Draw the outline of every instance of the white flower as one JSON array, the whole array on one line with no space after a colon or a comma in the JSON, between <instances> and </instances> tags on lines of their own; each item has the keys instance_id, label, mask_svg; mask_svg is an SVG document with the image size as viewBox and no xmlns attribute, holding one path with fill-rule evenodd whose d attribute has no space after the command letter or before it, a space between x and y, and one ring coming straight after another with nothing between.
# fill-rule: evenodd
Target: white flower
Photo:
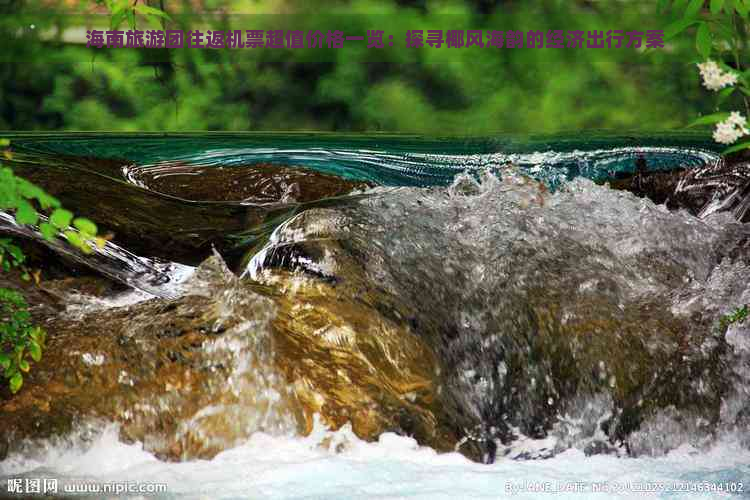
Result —
<instances>
[{"instance_id":1,"label":"white flower","mask_svg":"<svg viewBox=\"0 0 750 500\"><path fill-rule=\"evenodd\" d=\"M746 128L747 122L747 118L737 111L732 111L726 121L732 125L733 125L744 130L744 135L749 133Z\"/></svg>"},{"instance_id":2,"label":"white flower","mask_svg":"<svg viewBox=\"0 0 750 500\"><path fill-rule=\"evenodd\" d=\"M727 119L717 124L713 135L714 141L724 144L732 144L744 135L750 134L746 126L747 124L747 118L735 111L731 113Z\"/></svg>"},{"instance_id":3,"label":"white flower","mask_svg":"<svg viewBox=\"0 0 750 500\"><path fill-rule=\"evenodd\" d=\"M717 91L725 87L733 85L737 83L737 75L732 72L723 71L716 62L710 60L703 63L699 63L697 64L705 87L710 90Z\"/></svg>"}]
</instances>

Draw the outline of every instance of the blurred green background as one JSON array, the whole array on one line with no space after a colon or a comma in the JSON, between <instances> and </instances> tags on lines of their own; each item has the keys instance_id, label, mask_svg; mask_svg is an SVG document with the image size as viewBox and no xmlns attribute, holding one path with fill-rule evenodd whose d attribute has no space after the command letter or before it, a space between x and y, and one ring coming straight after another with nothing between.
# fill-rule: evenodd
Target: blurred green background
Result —
<instances>
[{"instance_id":1,"label":"blurred green background","mask_svg":"<svg viewBox=\"0 0 750 500\"><path fill-rule=\"evenodd\" d=\"M682 127L698 115L715 111L715 97L701 87L690 32L654 51L584 49L404 48L403 34L410 29L554 30L663 29L670 15L657 16L655 2L558 0L434 2L428 0L270 1L195 0L151 2L171 14L167 29L252 29L263 26L293 29L343 30L347 35L364 35L367 29L381 29L395 36L395 46L368 50L365 42L348 42L336 50L303 49L179 50L92 49L84 47L86 28L108 29L107 9L90 2L19 0L0 0L0 130L115 130L119 131L216 130L236 131L265 130L388 131L439 134L544 133L587 129L632 130L661 130ZM138 29L151 29L140 19Z\"/></svg>"}]
</instances>

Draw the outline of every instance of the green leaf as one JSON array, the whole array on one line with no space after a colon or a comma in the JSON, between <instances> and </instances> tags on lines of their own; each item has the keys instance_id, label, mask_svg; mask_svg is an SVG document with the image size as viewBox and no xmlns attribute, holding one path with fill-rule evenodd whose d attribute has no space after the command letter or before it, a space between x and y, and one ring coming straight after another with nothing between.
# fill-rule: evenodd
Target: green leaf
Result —
<instances>
[{"instance_id":1,"label":"green leaf","mask_svg":"<svg viewBox=\"0 0 750 500\"><path fill-rule=\"evenodd\" d=\"M91 237L95 236L97 233L97 226L93 222L88 219L84 218L76 218L74 222L74 226L85 235Z\"/></svg>"},{"instance_id":2,"label":"green leaf","mask_svg":"<svg viewBox=\"0 0 750 500\"><path fill-rule=\"evenodd\" d=\"M706 59L708 59L711 53L712 45L712 35L708 23L701 23L697 31L696 38L696 46L698 53Z\"/></svg>"},{"instance_id":3,"label":"green leaf","mask_svg":"<svg viewBox=\"0 0 750 500\"><path fill-rule=\"evenodd\" d=\"M38 197L43 191L42 189L30 182L22 178L16 178L17 184L17 188L22 197L29 199L34 199Z\"/></svg>"},{"instance_id":4,"label":"green leaf","mask_svg":"<svg viewBox=\"0 0 750 500\"><path fill-rule=\"evenodd\" d=\"M114 2L110 8L111 9L110 18L110 29L115 30L119 26L126 15L127 10L129 5L127 0L120 0L115 4Z\"/></svg>"},{"instance_id":5,"label":"green leaf","mask_svg":"<svg viewBox=\"0 0 750 500\"><path fill-rule=\"evenodd\" d=\"M61 229L66 229L69 227L73 217L73 214L69 211L64 209L58 208L52 214L49 219L52 224Z\"/></svg>"},{"instance_id":6,"label":"green leaf","mask_svg":"<svg viewBox=\"0 0 750 500\"><path fill-rule=\"evenodd\" d=\"M142 4L138 4L134 7L137 12L146 16L153 16L162 17L166 19L171 21L171 19L167 13L161 10Z\"/></svg>"},{"instance_id":7,"label":"green leaf","mask_svg":"<svg viewBox=\"0 0 750 500\"><path fill-rule=\"evenodd\" d=\"M29 346L29 352L32 358L35 362L39 362L41 358L42 354L41 346L36 342L32 341Z\"/></svg>"},{"instance_id":8,"label":"green leaf","mask_svg":"<svg viewBox=\"0 0 750 500\"><path fill-rule=\"evenodd\" d=\"M129 9L125 12L127 12L127 19L128 25L131 30L135 30L136 28L136 21L135 14L133 9Z\"/></svg>"},{"instance_id":9,"label":"green leaf","mask_svg":"<svg viewBox=\"0 0 750 500\"><path fill-rule=\"evenodd\" d=\"M16 347L14 351L14 355L16 359L16 364L20 364L21 361L25 352L25 346L23 345L16 345Z\"/></svg>"},{"instance_id":10,"label":"green leaf","mask_svg":"<svg viewBox=\"0 0 750 500\"><path fill-rule=\"evenodd\" d=\"M750 149L750 141L746 141L746 142L730 147L726 149L721 153L725 155L732 153L747 149Z\"/></svg>"},{"instance_id":11,"label":"green leaf","mask_svg":"<svg viewBox=\"0 0 750 500\"><path fill-rule=\"evenodd\" d=\"M38 220L38 214L32 205L25 200L19 200L18 204L18 208L15 215L16 219L19 224L36 224Z\"/></svg>"},{"instance_id":12,"label":"green leaf","mask_svg":"<svg viewBox=\"0 0 750 500\"><path fill-rule=\"evenodd\" d=\"M724 0L711 0L710 3L710 10L712 15L718 15L721 11L724 5Z\"/></svg>"},{"instance_id":13,"label":"green leaf","mask_svg":"<svg viewBox=\"0 0 750 500\"><path fill-rule=\"evenodd\" d=\"M738 87L732 86L724 89L719 92L718 99L718 104L721 104L732 95L737 88Z\"/></svg>"},{"instance_id":14,"label":"green leaf","mask_svg":"<svg viewBox=\"0 0 750 500\"><path fill-rule=\"evenodd\" d=\"M697 16L700 12L703 6L704 0L691 0L685 12L684 18L693 18Z\"/></svg>"},{"instance_id":15,"label":"green leaf","mask_svg":"<svg viewBox=\"0 0 750 500\"><path fill-rule=\"evenodd\" d=\"M669 2L669 0L658 0L657 3L656 10L657 14L661 14L665 12L668 6Z\"/></svg>"},{"instance_id":16,"label":"green leaf","mask_svg":"<svg viewBox=\"0 0 750 500\"><path fill-rule=\"evenodd\" d=\"M23 383L23 377L20 372L16 372L10 379L9 384L10 389L13 394L17 393L20 389Z\"/></svg>"},{"instance_id":17,"label":"green leaf","mask_svg":"<svg viewBox=\"0 0 750 500\"><path fill-rule=\"evenodd\" d=\"M31 339L35 342L42 344L43 342L41 335L43 331L39 327L35 327L31 332L30 335Z\"/></svg>"},{"instance_id":18,"label":"green leaf","mask_svg":"<svg viewBox=\"0 0 750 500\"><path fill-rule=\"evenodd\" d=\"M43 222L39 227L42 234L45 239L49 240L53 240L58 233L58 229L48 222Z\"/></svg>"},{"instance_id":19,"label":"green leaf","mask_svg":"<svg viewBox=\"0 0 750 500\"><path fill-rule=\"evenodd\" d=\"M43 210L44 209L54 208L58 208L62 205L57 199L50 195L42 191L37 198Z\"/></svg>"},{"instance_id":20,"label":"green leaf","mask_svg":"<svg viewBox=\"0 0 750 500\"><path fill-rule=\"evenodd\" d=\"M19 369L24 372L29 372L30 368L30 366L27 360L23 359L19 361Z\"/></svg>"},{"instance_id":21,"label":"green leaf","mask_svg":"<svg viewBox=\"0 0 750 500\"><path fill-rule=\"evenodd\" d=\"M687 128L701 125L705 125L714 124L724 120L728 118L730 114L729 112L722 112L704 116L697 119L688 125Z\"/></svg>"},{"instance_id":22,"label":"green leaf","mask_svg":"<svg viewBox=\"0 0 750 500\"><path fill-rule=\"evenodd\" d=\"M18 204L19 199L17 187L17 179L10 168L4 167L0 167L0 209L11 208L15 208Z\"/></svg>"},{"instance_id":23,"label":"green leaf","mask_svg":"<svg viewBox=\"0 0 750 500\"><path fill-rule=\"evenodd\" d=\"M127 12L126 10L123 10L111 15L110 20L110 29L115 30L119 27L123 20L126 18Z\"/></svg>"},{"instance_id":24,"label":"green leaf","mask_svg":"<svg viewBox=\"0 0 750 500\"><path fill-rule=\"evenodd\" d=\"M25 256L22 251L19 247L15 245L10 244L6 246L6 251L10 254L17 264L23 263L25 259Z\"/></svg>"},{"instance_id":25,"label":"green leaf","mask_svg":"<svg viewBox=\"0 0 750 500\"><path fill-rule=\"evenodd\" d=\"M740 15L743 19L747 19L750 12L750 3L746 0L735 0L735 9Z\"/></svg>"},{"instance_id":26,"label":"green leaf","mask_svg":"<svg viewBox=\"0 0 750 500\"><path fill-rule=\"evenodd\" d=\"M83 250L85 243L81 236L78 232L72 231L64 231L64 234L70 244L75 247L79 249Z\"/></svg>"},{"instance_id":27,"label":"green leaf","mask_svg":"<svg viewBox=\"0 0 750 500\"><path fill-rule=\"evenodd\" d=\"M695 19L681 19L672 23L664 28L664 40L667 41L675 37L694 24L698 23L699 21Z\"/></svg>"},{"instance_id":28,"label":"green leaf","mask_svg":"<svg viewBox=\"0 0 750 500\"><path fill-rule=\"evenodd\" d=\"M0 353L0 367L4 368L3 369L3 370L7 370L10 365L11 361L10 357L4 353Z\"/></svg>"},{"instance_id":29,"label":"green leaf","mask_svg":"<svg viewBox=\"0 0 750 500\"><path fill-rule=\"evenodd\" d=\"M0 138L0 147L6 147L10 145L10 140L6 138Z\"/></svg>"}]
</instances>

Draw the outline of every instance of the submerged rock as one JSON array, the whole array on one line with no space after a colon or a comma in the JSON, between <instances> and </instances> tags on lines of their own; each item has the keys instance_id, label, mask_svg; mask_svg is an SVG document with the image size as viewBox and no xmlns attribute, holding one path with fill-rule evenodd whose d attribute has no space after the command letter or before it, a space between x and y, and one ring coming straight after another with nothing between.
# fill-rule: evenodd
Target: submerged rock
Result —
<instances>
[{"instance_id":1,"label":"submerged rock","mask_svg":"<svg viewBox=\"0 0 750 500\"><path fill-rule=\"evenodd\" d=\"M145 448L163 458L176 459L211 456L236 444L257 429L274 433L296 429L297 406L271 368L271 322L274 316L274 306L269 300L249 291L239 293L237 286L214 262L209 262L194 278L191 293L175 301L151 300L126 308L93 311L80 317L56 319L44 325L49 334L44 356L31 372L23 391L0 404L0 415L4 428L13 430L4 436L11 449L29 438L53 436L71 431L76 425L93 418L120 422L123 439L143 441ZM202 287L203 279L223 288L218 290Z\"/></svg>"},{"instance_id":2,"label":"submerged rock","mask_svg":"<svg viewBox=\"0 0 750 500\"><path fill-rule=\"evenodd\" d=\"M667 171L650 171L644 159L640 158L636 163L635 174L610 180L609 184L612 188L630 191L638 196L647 197L658 204L664 204L672 210L684 209L697 216L703 217L720 212L729 212L740 222L750 222L750 163L745 159L722 159L713 164L687 169L679 169Z\"/></svg>"},{"instance_id":3,"label":"submerged rock","mask_svg":"<svg viewBox=\"0 0 750 500\"><path fill-rule=\"evenodd\" d=\"M401 325L375 315L366 305L338 299L327 284L278 275L294 288L273 290L236 279L216 256L204 263L188 284L186 296L173 300L154 299L125 308L92 311L77 318L57 318L46 325L50 337L43 359L32 370L21 394L0 400L0 426L13 431L3 434L3 442L13 452L27 440L68 434L78 425L93 418L120 422L122 439L143 442L146 449L165 459L207 458L246 439L255 431L306 434L312 430L315 413L334 430L349 422L357 436L373 440L387 430L410 434L442 451L451 450L457 439L441 416L435 382L436 360L428 348Z\"/></svg>"},{"instance_id":4,"label":"submerged rock","mask_svg":"<svg viewBox=\"0 0 750 500\"><path fill-rule=\"evenodd\" d=\"M161 162L155 165L125 167L124 175L130 182L154 192L186 200L204 202L224 201L262 204L267 203L304 203L332 197L346 195L356 190L372 187L372 183L361 181L353 181L307 168L270 163L259 163L221 167L194 165L183 162Z\"/></svg>"}]
</instances>

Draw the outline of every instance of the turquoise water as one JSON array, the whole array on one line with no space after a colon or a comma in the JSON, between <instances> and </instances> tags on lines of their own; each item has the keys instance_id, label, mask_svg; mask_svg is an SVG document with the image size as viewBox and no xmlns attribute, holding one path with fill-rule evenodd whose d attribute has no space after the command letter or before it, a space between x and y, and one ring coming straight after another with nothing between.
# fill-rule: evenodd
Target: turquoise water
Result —
<instances>
[{"instance_id":1,"label":"turquoise water","mask_svg":"<svg viewBox=\"0 0 750 500\"><path fill-rule=\"evenodd\" d=\"M191 134L145 134L67 133L63 134L9 133L2 134L11 140L18 161L52 161L62 155L125 161L139 167L146 167L165 162L176 162L199 166L235 166L263 162L304 167L354 180L364 180L387 186L417 186L446 185L461 171L487 169L500 171L512 163L525 173L545 182L552 188L579 175L601 182L620 174L634 171L636 158L643 156L650 170L666 170L696 166L718 159L718 149L706 133L664 133L621 135L595 133L546 136L519 136L430 138L406 135L352 135L309 133L278 134L274 133L201 133ZM115 173L100 170L94 173L124 180Z\"/></svg>"}]
</instances>

